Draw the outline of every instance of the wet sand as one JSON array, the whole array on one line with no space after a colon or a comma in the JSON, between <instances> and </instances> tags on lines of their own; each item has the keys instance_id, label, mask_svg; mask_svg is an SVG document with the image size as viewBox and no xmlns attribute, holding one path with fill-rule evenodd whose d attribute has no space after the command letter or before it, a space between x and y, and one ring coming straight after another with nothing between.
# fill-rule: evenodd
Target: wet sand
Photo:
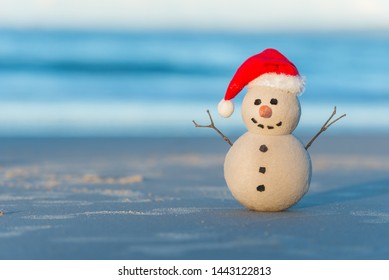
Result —
<instances>
[{"instance_id":1,"label":"wet sand","mask_svg":"<svg viewBox=\"0 0 389 280\"><path fill-rule=\"evenodd\" d=\"M223 178L223 160L229 146L219 138L121 139L14 139L0 138L0 259L389 259L389 148L389 136L337 136L324 134L315 142L310 150L313 167L313 176L309 192L298 204L286 211L278 213L259 213L246 210L231 197Z\"/></svg>"}]
</instances>

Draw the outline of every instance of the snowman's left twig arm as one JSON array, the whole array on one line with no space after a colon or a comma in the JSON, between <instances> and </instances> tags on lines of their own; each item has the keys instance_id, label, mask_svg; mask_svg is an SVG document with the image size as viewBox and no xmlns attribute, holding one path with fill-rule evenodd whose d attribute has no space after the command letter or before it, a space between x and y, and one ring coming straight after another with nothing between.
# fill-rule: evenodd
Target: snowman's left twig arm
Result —
<instances>
[{"instance_id":1,"label":"snowman's left twig arm","mask_svg":"<svg viewBox=\"0 0 389 280\"><path fill-rule=\"evenodd\" d=\"M215 126L211 115L209 110L207 110L207 113L210 119L210 123L211 122L209 125L200 125L198 124L193 120L195 127L204 128L211 128L215 130L223 139L225 141L230 145L232 146L233 145L232 143L227 136L226 136Z\"/></svg>"},{"instance_id":2,"label":"snowman's left twig arm","mask_svg":"<svg viewBox=\"0 0 389 280\"><path fill-rule=\"evenodd\" d=\"M336 105L333 112L329 118L324 124L319 131L309 142L306 146L305 149L308 150L308 149L312 144L318 137L319 135L325 131L333 124L342 118L346 116L346 114L344 114L337 118L331 122L330 122L333 117L335 116L336 112Z\"/></svg>"}]
</instances>

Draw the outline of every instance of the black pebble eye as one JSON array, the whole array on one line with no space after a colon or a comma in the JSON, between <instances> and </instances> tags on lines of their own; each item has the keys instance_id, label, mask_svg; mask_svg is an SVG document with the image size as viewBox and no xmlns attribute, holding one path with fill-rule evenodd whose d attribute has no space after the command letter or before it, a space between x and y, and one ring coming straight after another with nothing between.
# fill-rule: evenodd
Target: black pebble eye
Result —
<instances>
[{"instance_id":1,"label":"black pebble eye","mask_svg":"<svg viewBox=\"0 0 389 280\"><path fill-rule=\"evenodd\" d=\"M270 104L275 105L279 104L278 103L278 100L274 98L272 98L270 102Z\"/></svg>"},{"instance_id":2,"label":"black pebble eye","mask_svg":"<svg viewBox=\"0 0 389 280\"><path fill-rule=\"evenodd\" d=\"M260 99L256 99L254 103L256 105L260 105L261 104L261 100Z\"/></svg>"}]
</instances>

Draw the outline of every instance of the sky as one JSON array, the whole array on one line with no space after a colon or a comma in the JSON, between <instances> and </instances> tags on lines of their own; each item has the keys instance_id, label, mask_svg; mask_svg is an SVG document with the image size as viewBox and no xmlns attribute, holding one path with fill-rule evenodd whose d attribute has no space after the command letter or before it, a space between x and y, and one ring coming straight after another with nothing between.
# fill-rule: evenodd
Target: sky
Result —
<instances>
[{"instance_id":1,"label":"sky","mask_svg":"<svg viewBox=\"0 0 389 280\"><path fill-rule=\"evenodd\" d=\"M137 30L148 29L174 29L258 31L295 30L358 30L389 29L389 0L381 0L268 0L0 0L0 27L23 28L54 28L121 29Z\"/></svg>"}]
</instances>

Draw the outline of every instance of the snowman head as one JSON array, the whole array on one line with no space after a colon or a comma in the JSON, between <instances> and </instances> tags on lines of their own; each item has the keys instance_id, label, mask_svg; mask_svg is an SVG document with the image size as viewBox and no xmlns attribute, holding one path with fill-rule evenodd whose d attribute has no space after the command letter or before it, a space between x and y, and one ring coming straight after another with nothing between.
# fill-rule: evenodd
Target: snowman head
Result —
<instances>
[{"instance_id":1,"label":"snowman head","mask_svg":"<svg viewBox=\"0 0 389 280\"><path fill-rule=\"evenodd\" d=\"M243 100L242 107L242 118L248 130L252 133L270 135L277 135L290 134L296 127L300 118L300 105L297 96L276 88L261 86L249 86L249 89Z\"/></svg>"},{"instance_id":2,"label":"snowman head","mask_svg":"<svg viewBox=\"0 0 389 280\"><path fill-rule=\"evenodd\" d=\"M275 49L267 49L262 52L247 59L238 69L228 87L224 98L218 105L219 114L223 117L228 117L233 114L234 107L231 100L247 85L248 91L243 101L242 108L242 114L244 122L248 130L254 133L272 135L279 135L291 133L297 125L300 117L300 105L297 96L304 90L304 81L293 63Z\"/></svg>"}]
</instances>

